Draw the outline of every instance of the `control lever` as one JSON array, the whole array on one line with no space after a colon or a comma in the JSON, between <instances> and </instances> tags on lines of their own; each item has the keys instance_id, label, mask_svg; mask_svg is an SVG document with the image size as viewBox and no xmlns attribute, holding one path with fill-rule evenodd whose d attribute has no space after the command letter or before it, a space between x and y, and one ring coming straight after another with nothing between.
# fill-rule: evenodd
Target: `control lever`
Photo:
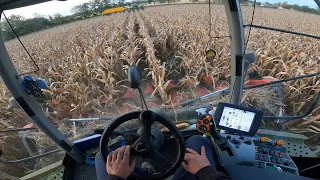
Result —
<instances>
[{"instance_id":1,"label":"control lever","mask_svg":"<svg viewBox=\"0 0 320 180\"><path fill-rule=\"evenodd\" d=\"M223 152L224 148L225 150L228 141L227 138L224 137L220 135L220 134L217 130L215 122L213 121L212 125L211 125L212 127L210 129L210 133L213 138L215 142Z\"/></svg>"}]
</instances>

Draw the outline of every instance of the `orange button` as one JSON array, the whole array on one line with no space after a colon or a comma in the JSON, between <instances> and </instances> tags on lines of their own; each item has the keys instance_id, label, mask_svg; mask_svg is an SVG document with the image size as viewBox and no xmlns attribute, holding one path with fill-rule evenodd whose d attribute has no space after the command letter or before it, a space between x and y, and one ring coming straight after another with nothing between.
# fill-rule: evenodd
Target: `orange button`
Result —
<instances>
[{"instance_id":1,"label":"orange button","mask_svg":"<svg viewBox=\"0 0 320 180\"><path fill-rule=\"evenodd\" d=\"M261 137L260 140L260 142L264 143L269 142L269 138L267 137Z\"/></svg>"},{"instance_id":2,"label":"orange button","mask_svg":"<svg viewBox=\"0 0 320 180\"><path fill-rule=\"evenodd\" d=\"M285 141L283 140L278 140L277 142L276 140L276 145L281 146L285 145Z\"/></svg>"}]
</instances>

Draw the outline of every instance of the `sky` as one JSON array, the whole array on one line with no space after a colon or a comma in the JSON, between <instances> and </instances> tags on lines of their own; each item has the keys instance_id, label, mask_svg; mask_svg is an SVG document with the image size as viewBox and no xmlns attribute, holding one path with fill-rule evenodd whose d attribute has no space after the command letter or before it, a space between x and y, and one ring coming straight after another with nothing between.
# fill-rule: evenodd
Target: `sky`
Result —
<instances>
[{"instance_id":1,"label":"sky","mask_svg":"<svg viewBox=\"0 0 320 180\"><path fill-rule=\"evenodd\" d=\"M314 0L257 0L257 2L265 2L274 3L287 1L290 4L297 4L301 6L301 5L305 5L310 7L312 8L316 8L318 7Z\"/></svg>"},{"instance_id":2,"label":"sky","mask_svg":"<svg viewBox=\"0 0 320 180\"><path fill-rule=\"evenodd\" d=\"M40 4L35 5L21 8L7 11L5 11L5 15L9 16L13 14L18 14L22 15L27 18L33 17L33 14L36 13L46 16L56 14L54 13L59 13L63 15L68 15L72 13L71 10L73 6L86 2L90 1L88 0L69 0L65 1L53 1L47 2ZM286 1L290 4L294 4L305 5L314 8L318 7L314 1L315 0L285 0ZM284 0L257 0L257 2L267 2L274 3L282 1L283 2Z\"/></svg>"},{"instance_id":3,"label":"sky","mask_svg":"<svg viewBox=\"0 0 320 180\"><path fill-rule=\"evenodd\" d=\"M42 15L52 15L56 13L59 13L63 15L68 15L72 13L71 11L72 7L85 2L87 2L90 0L68 0L66 1L51 1L43 3L25 7L11 10L4 11L7 16L9 16L13 14L18 14L23 15L23 16L28 18L33 17L34 12L35 13L38 13Z\"/></svg>"}]
</instances>

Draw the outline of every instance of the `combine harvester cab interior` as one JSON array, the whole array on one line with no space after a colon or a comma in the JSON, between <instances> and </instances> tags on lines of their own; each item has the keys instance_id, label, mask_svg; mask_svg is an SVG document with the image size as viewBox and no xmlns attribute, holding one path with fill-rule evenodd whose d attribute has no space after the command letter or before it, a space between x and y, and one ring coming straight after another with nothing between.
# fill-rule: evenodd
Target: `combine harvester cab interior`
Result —
<instances>
[{"instance_id":1,"label":"combine harvester cab interior","mask_svg":"<svg viewBox=\"0 0 320 180\"><path fill-rule=\"evenodd\" d=\"M88 29L88 36L75 36L72 42L78 45L74 50L71 46L69 51L78 51L78 56L68 56L70 73L63 70L61 65L45 67L46 62L38 63L39 58L32 48L27 35L20 37L15 33L17 43L26 54L22 57L10 54L14 46L12 41L5 41L0 37L0 76L12 97L7 99L8 106L6 114L15 113L19 110L24 111L32 123L13 128L0 129L1 136L7 133L19 133L19 140L30 156L18 159L10 159L5 150L0 148L0 167L11 166L35 161L59 153L63 153L63 159L24 176L19 179L44 179L85 180L98 179L99 169L96 165L98 158L105 162L109 152L125 145L131 145L130 154L137 159L137 166L148 160L154 167L157 173L132 175L132 179L170 179L183 161L186 150L186 142L190 137L198 135L207 138L213 151L217 170L224 173L232 179L288 179L293 180L320 179L319 140L319 105L319 70L320 54L312 50L317 55L311 56L319 63L306 70L298 67L302 58L309 56L302 50L308 46L287 48L297 48L285 54L277 55L248 45L252 31L271 31L275 37L284 34L303 38L296 41L308 41L312 47L320 40L319 34L308 34L269 26L255 25L255 13L257 9L267 12L275 11L273 6L255 1L224 0L217 6L210 0L200 5L195 5L195 9L209 8L208 14L193 18L197 21L206 18L205 25L196 27L191 21L182 25L172 9L177 7L177 14L191 8L194 4L176 4L145 6L134 3L129 8L121 7L106 9L101 12L102 16L81 20L84 24L92 22L97 23L92 25L111 26L101 31ZM55 144L54 148L40 153L27 132L40 130ZM0 0L1 12L47 2L47 0ZM304 102L295 106L288 102L288 93L297 92L297 86L302 86L299 93L307 90L309 94ZM225 27L212 20L216 18L212 8L225 13ZM31 71L23 71L17 68L20 59L30 58ZM276 42L272 36L264 43L269 49L282 52L286 45L272 46L267 41ZM287 72L273 73L282 68L287 69L293 66L299 73L294 76ZM59 51L68 52L52 45L52 52L43 50L43 54L59 54ZM221 39L230 47L230 51L217 47ZM44 33L37 37L47 38L47 32L54 33L50 28L36 33ZM108 37L105 41L91 40L98 31L100 37ZM0 177L15 179L14 175L0 172ZM214 32L222 29L228 31L227 36ZM173 39L191 41L185 43L175 44ZM284 110L290 108L299 110L288 113ZM259 58L273 63L264 65ZM71 35L60 38L69 42ZM15 22L8 24L15 31ZM308 14L314 18L320 19L319 15ZM4 13L0 13L2 18L8 20ZM75 31L78 22L72 22ZM92 79L80 80L88 75ZM288 82L298 82L290 87ZM320 6L320 2L316 0L314 4ZM142 7L145 11L134 11ZM109 36L107 29L114 34ZM93 86L84 87L86 83ZM112 72L109 67L116 68ZM70 101L78 101L79 105ZM37 48L46 45L42 43Z\"/></svg>"}]
</instances>

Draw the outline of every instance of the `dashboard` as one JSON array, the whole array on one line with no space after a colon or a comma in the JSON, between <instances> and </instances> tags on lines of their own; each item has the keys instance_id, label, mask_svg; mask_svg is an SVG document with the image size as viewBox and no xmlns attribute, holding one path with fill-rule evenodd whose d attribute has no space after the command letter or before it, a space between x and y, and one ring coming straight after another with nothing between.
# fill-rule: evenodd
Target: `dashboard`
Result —
<instances>
[{"instance_id":1,"label":"dashboard","mask_svg":"<svg viewBox=\"0 0 320 180\"><path fill-rule=\"evenodd\" d=\"M272 140L266 137L258 137L256 134L261 122L262 122L263 112L253 109L248 108L225 103L219 103L213 115L210 110L201 115L197 121L197 130L206 134L206 132L210 132L212 136L208 136L216 153L218 164L224 169L225 169L232 179L255 179L260 176L260 179L281 179L285 178L294 179L309 179L304 177L299 176L299 171L293 160L291 158L287 153L284 140ZM215 130L217 128L224 130L225 133L220 133ZM237 174L233 178L232 174L237 172L237 168L242 175ZM248 177L248 174L252 174L251 178L239 178L243 175ZM250 169L249 173L243 173L244 170L247 171ZM222 138L225 143L221 146ZM265 174L264 178L260 175ZM255 175L251 173L259 173ZM248 169L243 169L244 167Z\"/></svg>"}]
</instances>

